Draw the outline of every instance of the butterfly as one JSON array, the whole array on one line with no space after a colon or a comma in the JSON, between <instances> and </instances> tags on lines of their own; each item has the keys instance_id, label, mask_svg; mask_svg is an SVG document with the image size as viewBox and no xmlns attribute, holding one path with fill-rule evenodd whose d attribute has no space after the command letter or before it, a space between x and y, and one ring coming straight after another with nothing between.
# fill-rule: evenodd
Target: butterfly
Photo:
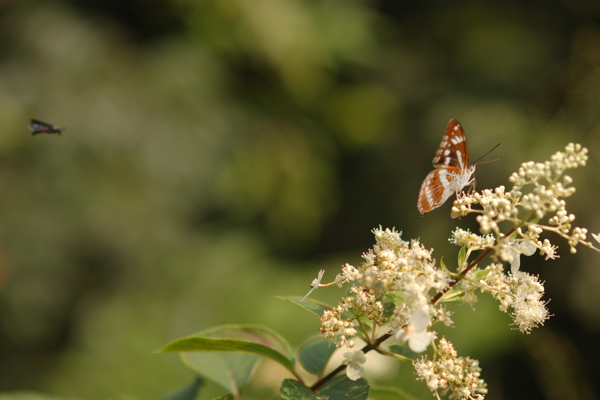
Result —
<instances>
[{"instance_id":1,"label":"butterfly","mask_svg":"<svg viewBox=\"0 0 600 400\"><path fill-rule=\"evenodd\" d=\"M469 165L469 156L467 143L465 134L461 125L457 120L451 119L447 127L439 147L433 159L433 165L435 169L428 174L422 183L419 194L417 206L421 216L439 207L453 194L457 194L466 186L474 183L472 176L475 171L475 165Z\"/></svg>"},{"instance_id":2,"label":"butterfly","mask_svg":"<svg viewBox=\"0 0 600 400\"><path fill-rule=\"evenodd\" d=\"M32 131L32 135L35 135L41 133L53 134L56 133L60 135L66 128L62 128L55 125L53 125L34 119L30 119L29 128Z\"/></svg>"}]
</instances>

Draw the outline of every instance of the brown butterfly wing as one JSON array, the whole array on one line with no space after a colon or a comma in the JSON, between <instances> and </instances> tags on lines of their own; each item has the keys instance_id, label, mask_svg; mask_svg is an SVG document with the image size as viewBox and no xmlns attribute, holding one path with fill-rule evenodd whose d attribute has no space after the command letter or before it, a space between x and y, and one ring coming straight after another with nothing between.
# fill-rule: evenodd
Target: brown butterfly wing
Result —
<instances>
[{"instance_id":1,"label":"brown butterfly wing","mask_svg":"<svg viewBox=\"0 0 600 400\"><path fill-rule=\"evenodd\" d=\"M461 171L463 171L469 166L469 156L466 138L464 131L460 123L456 119L451 119L448 124L441 142L432 162L435 168L446 167L452 166L457 168Z\"/></svg>"}]
</instances>

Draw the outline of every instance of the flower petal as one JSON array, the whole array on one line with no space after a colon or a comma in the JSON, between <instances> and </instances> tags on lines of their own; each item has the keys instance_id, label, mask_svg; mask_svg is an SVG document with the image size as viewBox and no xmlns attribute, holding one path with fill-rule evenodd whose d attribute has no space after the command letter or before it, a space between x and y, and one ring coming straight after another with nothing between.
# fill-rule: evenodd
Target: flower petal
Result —
<instances>
[{"instance_id":1,"label":"flower petal","mask_svg":"<svg viewBox=\"0 0 600 400\"><path fill-rule=\"evenodd\" d=\"M431 337L427 331L421 331L413 334L408 342L409 347L413 352L418 353L425 351L429 345L431 341Z\"/></svg>"},{"instance_id":2,"label":"flower petal","mask_svg":"<svg viewBox=\"0 0 600 400\"><path fill-rule=\"evenodd\" d=\"M511 273L514 274L518 272L520 268L520 256L517 255L512 261L511 264Z\"/></svg>"},{"instance_id":3,"label":"flower petal","mask_svg":"<svg viewBox=\"0 0 600 400\"><path fill-rule=\"evenodd\" d=\"M353 381L355 381L361 378L364 372L364 369L362 365L356 362L352 362L347 366L346 370L346 374L349 379Z\"/></svg>"},{"instance_id":4,"label":"flower petal","mask_svg":"<svg viewBox=\"0 0 600 400\"><path fill-rule=\"evenodd\" d=\"M363 364L367 361L365 354L361 351L348 351L350 352L346 352L342 355L346 358L343 362L344 364L348 365L351 363L356 363Z\"/></svg>"},{"instance_id":5,"label":"flower petal","mask_svg":"<svg viewBox=\"0 0 600 400\"><path fill-rule=\"evenodd\" d=\"M503 249L500 254L500 257L503 261L511 263L513 262L515 258L518 258L518 254L516 250L511 246L510 246Z\"/></svg>"},{"instance_id":6,"label":"flower petal","mask_svg":"<svg viewBox=\"0 0 600 400\"><path fill-rule=\"evenodd\" d=\"M414 330L418 331L422 330L426 328L430 325L430 316L426 311L418 309L420 310L415 310L410 319L410 324Z\"/></svg>"},{"instance_id":7,"label":"flower petal","mask_svg":"<svg viewBox=\"0 0 600 400\"><path fill-rule=\"evenodd\" d=\"M534 244L529 241L525 241L521 243L520 248L521 253L525 255L526 256L530 256L534 254L536 252L537 248Z\"/></svg>"}]
</instances>

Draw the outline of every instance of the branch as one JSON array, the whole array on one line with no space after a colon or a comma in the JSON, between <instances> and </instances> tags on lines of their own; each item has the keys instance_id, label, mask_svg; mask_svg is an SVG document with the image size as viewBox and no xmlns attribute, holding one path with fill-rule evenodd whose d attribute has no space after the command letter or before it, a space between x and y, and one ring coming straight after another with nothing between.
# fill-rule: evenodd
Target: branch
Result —
<instances>
[{"instance_id":1,"label":"branch","mask_svg":"<svg viewBox=\"0 0 600 400\"><path fill-rule=\"evenodd\" d=\"M310 391L316 392L320 387L343 371L347 366L342 364L335 369L327 375L318 381L310 387ZM390 333L386 333L380 337L374 342L366 344L361 350L365 354L370 351L375 349L383 342L391 337L393 335Z\"/></svg>"}]
</instances>

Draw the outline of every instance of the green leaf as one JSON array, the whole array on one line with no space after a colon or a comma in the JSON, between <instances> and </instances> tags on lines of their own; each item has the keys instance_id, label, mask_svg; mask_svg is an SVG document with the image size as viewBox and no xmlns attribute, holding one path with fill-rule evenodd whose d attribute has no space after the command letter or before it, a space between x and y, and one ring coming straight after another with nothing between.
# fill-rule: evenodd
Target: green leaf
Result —
<instances>
[{"instance_id":1,"label":"green leaf","mask_svg":"<svg viewBox=\"0 0 600 400\"><path fill-rule=\"evenodd\" d=\"M384 304L383 315L387 318L389 319L394 313L395 307L396 305L391 301L386 301Z\"/></svg>"},{"instance_id":2,"label":"green leaf","mask_svg":"<svg viewBox=\"0 0 600 400\"><path fill-rule=\"evenodd\" d=\"M358 319L360 320L361 326L363 326L368 330L372 330L374 327L376 323L368 317L366 316L360 316Z\"/></svg>"},{"instance_id":3,"label":"green leaf","mask_svg":"<svg viewBox=\"0 0 600 400\"><path fill-rule=\"evenodd\" d=\"M453 287L453 288L449 290L445 293L444 294L441 299L441 302L447 302L458 301L462 299L465 295L464 291L463 293L463 288L459 287Z\"/></svg>"},{"instance_id":4,"label":"green leaf","mask_svg":"<svg viewBox=\"0 0 600 400\"><path fill-rule=\"evenodd\" d=\"M265 328L251 325L227 325L210 329L199 333L198 335L173 341L159 351L164 352L181 352L184 363L201 375L219 385L229 392L237 395L243 386L247 383L261 358L265 357L275 360L293 373L294 367L293 350L278 334Z\"/></svg>"},{"instance_id":5,"label":"green leaf","mask_svg":"<svg viewBox=\"0 0 600 400\"><path fill-rule=\"evenodd\" d=\"M310 311L319 316L322 316L324 312L332 309L333 307L321 302L314 300L310 299L306 299L303 301L299 301L303 298L299 296L274 296L277 298L290 302L299 306L309 311Z\"/></svg>"},{"instance_id":6,"label":"green leaf","mask_svg":"<svg viewBox=\"0 0 600 400\"><path fill-rule=\"evenodd\" d=\"M410 394L399 388L393 387L372 387L369 397L370 399L379 400L418 400L420 399Z\"/></svg>"},{"instance_id":7,"label":"green leaf","mask_svg":"<svg viewBox=\"0 0 600 400\"><path fill-rule=\"evenodd\" d=\"M183 353L181 356L183 363L207 379L220 386L227 392L232 393L238 398L242 389L250 380L258 364L261 360L261 357L246 354L226 353Z\"/></svg>"},{"instance_id":8,"label":"green leaf","mask_svg":"<svg viewBox=\"0 0 600 400\"><path fill-rule=\"evenodd\" d=\"M194 400L197 396L199 390L204 383L202 379L197 376L194 381L189 385L173 393L166 396L160 398L160 400Z\"/></svg>"},{"instance_id":9,"label":"green leaf","mask_svg":"<svg viewBox=\"0 0 600 400\"><path fill-rule=\"evenodd\" d=\"M389 292L385 292L385 296L395 305L398 305L406 302L405 293L401 291L387 291Z\"/></svg>"},{"instance_id":10,"label":"green leaf","mask_svg":"<svg viewBox=\"0 0 600 400\"><path fill-rule=\"evenodd\" d=\"M307 387L301 383L295 380L291 379L285 379L282 383L280 387L280 393L281 397L285 400L322 400L324 397L319 396L313 392Z\"/></svg>"},{"instance_id":11,"label":"green leaf","mask_svg":"<svg viewBox=\"0 0 600 400\"><path fill-rule=\"evenodd\" d=\"M346 400L350 399L355 400L365 400L369 397L370 387L369 383L364 379L362 378L356 381L352 381L345 375L340 375L324 385L319 392L323 399L326 395L329 400L340 400L344 399Z\"/></svg>"},{"instance_id":12,"label":"green leaf","mask_svg":"<svg viewBox=\"0 0 600 400\"><path fill-rule=\"evenodd\" d=\"M275 331L269 328L260 325L246 324L233 324L229 325L222 325L210 328L200 332L194 336L201 336L222 339L237 339L250 341L266 345L286 355L289 359L293 359L294 355L294 351L284 338Z\"/></svg>"},{"instance_id":13,"label":"green leaf","mask_svg":"<svg viewBox=\"0 0 600 400\"><path fill-rule=\"evenodd\" d=\"M462 271L463 267L463 263L464 263L467 251L467 250L466 246L462 246L458 254L458 271Z\"/></svg>"},{"instance_id":14,"label":"green leaf","mask_svg":"<svg viewBox=\"0 0 600 400\"><path fill-rule=\"evenodd\" d=\"M489 274L492 271L488 269L486 270L480 270L475 272L470 276L468 277L471 279L477 281L485 279Z\"/></svg>"},{"instance_id":15,"label":"green leaf","mask_svg":"<svg viewBox=\"0 0 600 400\"><path fill-rule=\"evenodd\" d=\"M308 388L299 382L292 379L287 379L283 381L280 390L281 397L285 400L321 400L325 399L332 400L365 400L369 397L370 387L368 383L365 379L360 379L356 381L349 380L346 375L341 375L328 382L316 393L313 392Z\"/></svg>"},{"instance_id":16,"label":"green leaf","mask_svg":"<svg viewBox=\"0 0 600 400\"><path fill-rule=\"evenodd\" d=\"M307 372L317 376L322 376L326 366L331 356L337 348L328 340L321 337L310 340L305 344L298 351L299 361Z\"/></svg>"},{"instance_id":17,"label":"green leaf","mask_svg":"<svg viewBox=\"0 0 600 400\"><path fill-rule=\"evenodd\" d=\"M0 400L73 400L76 398L70 397L56 396L38 392L28 391L18 391L14 392L7 392L0 394Z\"/></svg>"},{"instance_id":18,"label":"green leaf","mask_svg":"<svg viewBox=\"0 0 600 400\"><path fill-rule=\"evenodd\" d=\"M223 395L218 397L212 400L234 400L234 396L233 395L228 393L228 394Z\"/></svg>"},{"instance_id":19,"label":"green leaf","mask_svg":"<svg viewBox=\"0 0 600 400\"><path fill-rule=\"evenodd\" d=\"M228 352L252 354L266 357L278 362L290 371L294 371L294 366L293 361L287 358L282 354L264 345L247 341L231 339L215 339L196 336L176 340L164 347L160 352Z\"/></svg>"},{"instance_id":20,"label":"green leaf","mask_svg":"<svg viewBox=\"0 0 600 400\"><path fill-rule=\"evenodd\" d=\"M440 266L444 271L449 272L449 271L445 264L443 260L443 256L440 260Z\"/></svg>"},{"instance_id":21,"label":"green leaf","mask_svg":"<svg viewBox=\"0 0 600 400\"><path fill-rule=\"evenodd\" d=\"M399 345L391 345L388 347L388 351L408 358L413 360L417 359L420 355L419 353L416 353L411 350L407 347Z\"/></svg>"}]
</instances>

